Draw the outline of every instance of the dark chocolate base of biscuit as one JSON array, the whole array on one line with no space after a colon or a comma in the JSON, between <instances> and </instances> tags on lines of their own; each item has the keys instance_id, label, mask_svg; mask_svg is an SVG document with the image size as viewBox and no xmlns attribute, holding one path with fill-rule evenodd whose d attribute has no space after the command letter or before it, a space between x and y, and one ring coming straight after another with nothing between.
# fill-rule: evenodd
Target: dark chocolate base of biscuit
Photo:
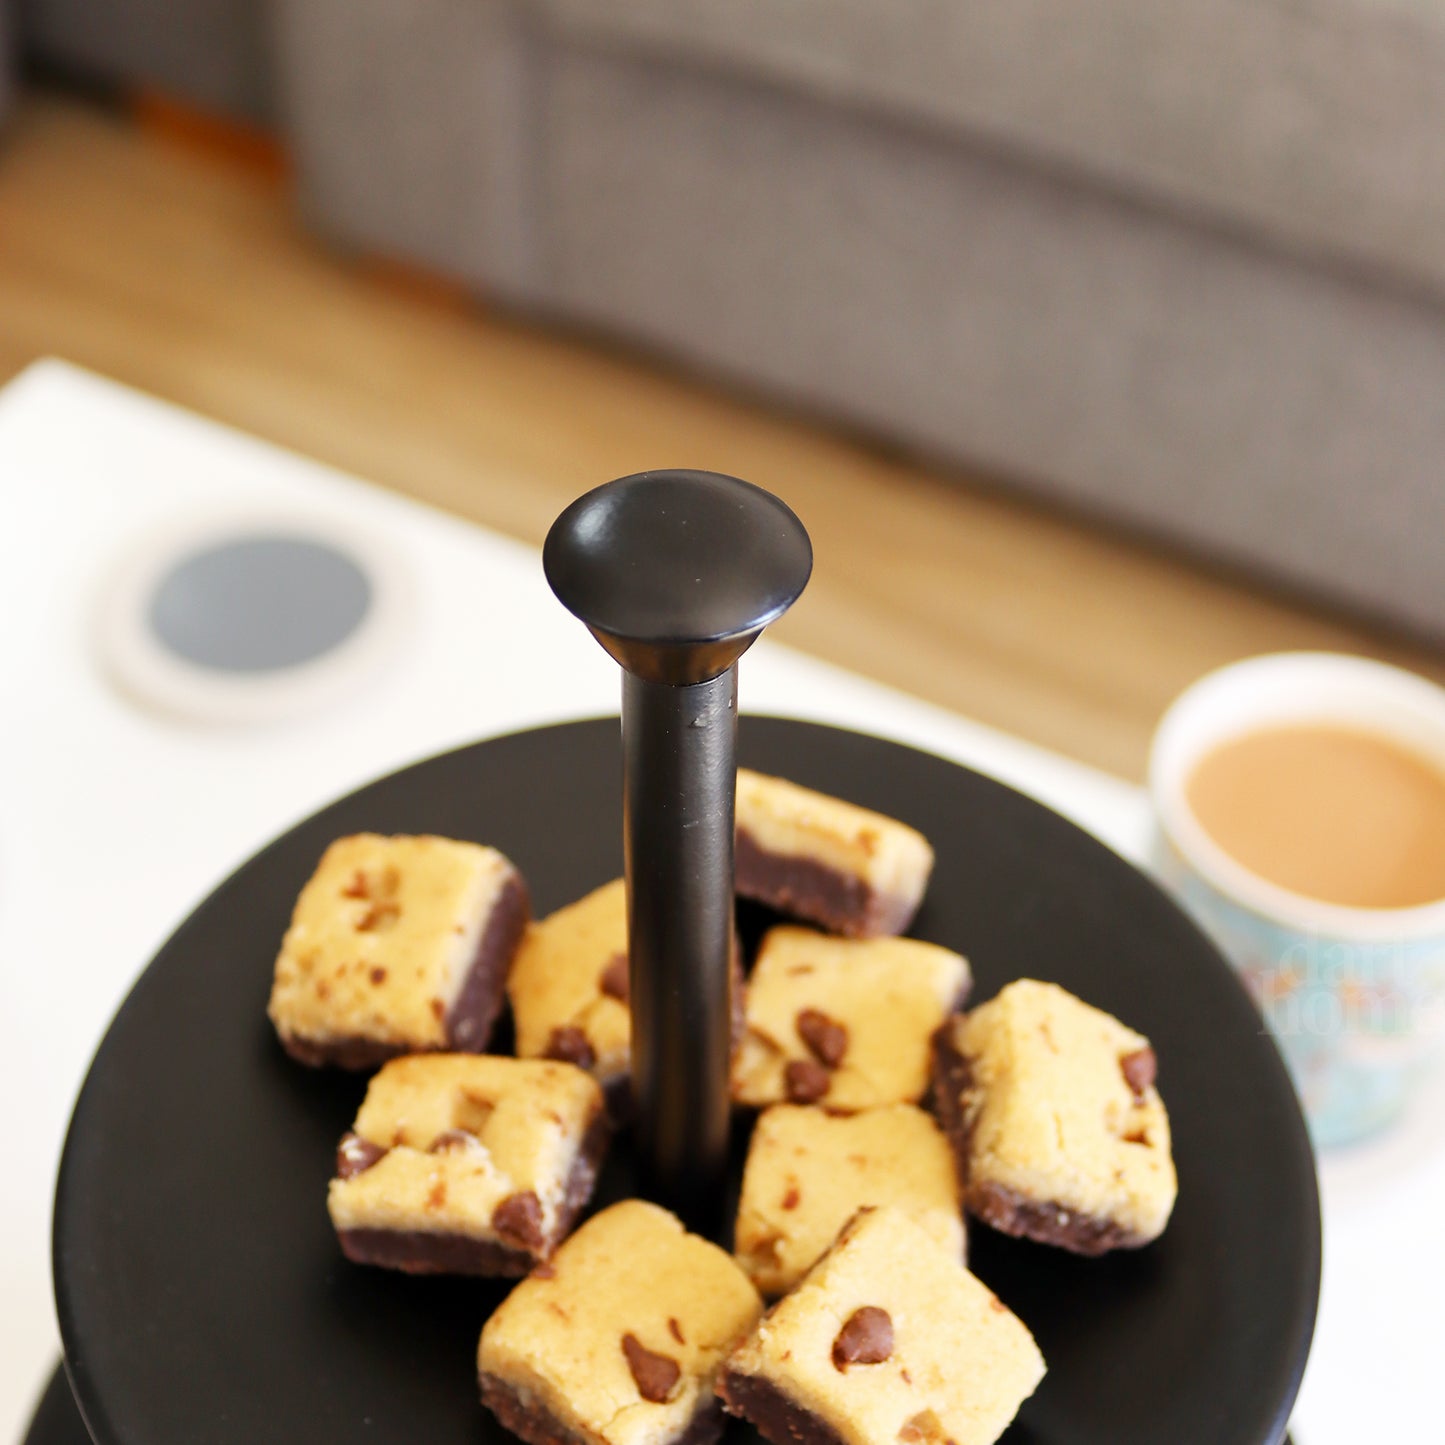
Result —
<instances>
[{"instance_id":1,"label":"dark chocolate base of biscuit","mask_svg":"<svg viewBox=\"0 0 1445 1445\"><path fill-rule=\"evenodd\" d=\"M969 1213L999 1232L1093 1257L1121 1248L1138 1248L1152 1241L1110 1219L1083 1214L1055 1201L1032 1199L1000 1184L971 1180L969 1167L971 1126L963 1100L973 1080L969 1060L953 1047L947 1023L935 1033L933 1073L930 1094L931 1106L952 1148L965 1207Z\"/></svg>"},{"instance_id":2,"label":"dark chocolate base of biscuit","mask_svg":"<svg viewBox=\"0 0 1445 1445\"><path fill-rule=\"evenodd\" d=\"M506 1381L483 1371L479 1378L482 1401L507 1431L531 1445L596 1445L592 1438L570 1428L559 1420L537 1401L525 1397ZM726 1422L721 1401L712 1399L706 1402L685 1429L672 1439L671 1445L714 1445L721 1435Z\"/></svg>"},{"instance_id":3,"label":"dark chocolate base of biscuit","mask_svg":"<svg viewBox=\"0 0 1445 1445\"><path fill-rule=\"evenodd\" d=\"M520 874L513 872L507 879L493 905L472 962L458 990L446 1018L448 1047L457 1052L483 1052L502 1005L507 972L531 916L528 890Z\"/></svg>"},{"instance_id":4,"label":"dark chocolate base of biscuit","mask_svg":"<svg viewBox=\"0 0 1445 1445\"><path fill-rule=\"evenodd\" d=\"M606 1112L609 1118L616 1127L621 1128L631 1123L634 1115L634 1104L630 1073L624 1072L612 1076L602 1083Z\"/></svg>"},{"instance_id":5,"label":"dark chocolate base of biscuit","mask_svg":"<svg viewBox=\"0 0 1445 1445\"><path fill-rule=\"evenodd\" d=\"M410 1053L427 1051L401 1043L380 1041L358 1037L317 1040L281 1034L280 1039L283 1048L293 1060L310 1067L334 1067L357 1071L372 1069L392 1059Z\"/></svg>"},{"instance_id":6,"label":"dark chocolate base of biscuit","mask_svg":"<svg viewBox=\"0 0 1445 1445\"><path fill-rule=\"evenodd\" d=\"M515 1278L527 1275L538 1261L531 1253L498 1242L455 1233L365 1228L337 1231L343 1254L355 1263L392 1269L411 1274L461 1275Z\"/></svg>"},{"instance_id":7,"label":"dark chocolate base of biscuit","mask_svg":"<svg viewBox=\"0 0 1445 1445\"><path fill-rule=\"evenodd\" d=\"M411 1274L470 1275L513 1278L522 1277L547 1258L568 1234L591 1196L612 1134L612 1122L604 1109L591 1121L568 1178L566 1190L553 1232L522 1248L502 1241L448 1232L371 1229L338 1230L338 1240L346 1257L356 1263L394 1269Z\"/></svg>"},{"instance_id":8,"label":"dark chocolate base of biscuit","mask_svg":"<svg viewBox=\"0 0 1445 1445\"><path fill-rule=\"evenodd\" d=\"M772 1381L764 1377L725 1370L719 1382L719 1392L727 1412L747 1420L773 1445L847 1445L842 1436L825 1421L790 1398Z\"/></svg>"},{"instance_id":9,"label":"dark chocolate base of biscuit","mask_svg":"<svg viewBox=\"0 0 1445 1445\"><path fill-rule=\"evenodd\" d=\"M995 1183L981 1183L970 1186L965 1195L965 1204L971 1214L1002 1233L1065 1249L1083 1256L1097 1256L1119 1249L1139 1248L1151 1241L1109 1219L1080 1213L1058 1203L1029 1199L1019 1192Z\"/></svg>"},{"instance_id":10,"label":"dark chocolate base of biscuit","mask_svg":"<svg viewBox=\"0 0 1445 1445\"><path fill-rule=\"evenodd\" d=\"M969 1061L954 1048L951 1040L952 1024L951 1018L939 1027L932 1039L932 1068L927 1102L950 1144L961 1191L966 1190L968 1183L968 1152L972 1132L962 1102L973 1080Z\"/></svg>"},{"instance_id":11,"label":"dark chocolate base of biscuit","mask_svg":"<svg viewBox=\"0 0 1445 1445\"><path fill-rule=\"evenodd\" d=\"M773 853L761 848L744 829L737 832L735 849L737 894L818 925L830 932L857 939L902 934L914 919L920 900L893 896L874 889L860 878L806 857Z\"/></svg>"},{"instance_id":12,"label":"dark chocolate base of biscuit","mask_svg":"<svg viewBox=\"0 0 1445 1445\"><path fill-rule=\"evenodd\" d=\"M516 873L505 882L493 906L475 954L445 1020L446 1038L442 1044L382 1041L360 1036L315 1039L281 1034L281 1044L291 1058L312 1068L325 1066L367 1071L404 1054L444 1051L478 1053L484 1051L501 1008L506 977L513 955L530 918L530 900L524 881Z\"/></svg>"}]
</instances>

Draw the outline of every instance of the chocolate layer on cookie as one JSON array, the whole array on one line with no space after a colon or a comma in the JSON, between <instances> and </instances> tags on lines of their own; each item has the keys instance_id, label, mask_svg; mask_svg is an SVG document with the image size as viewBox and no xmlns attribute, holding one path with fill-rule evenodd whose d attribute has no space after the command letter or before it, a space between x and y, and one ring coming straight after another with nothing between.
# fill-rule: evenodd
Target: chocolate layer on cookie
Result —
<instances>
[{"instance_id":1,"label":"chocolate layer on cookie","mask_svg":"<svg viewBox=\"0 0 1445 1445\"><path fill-rule=\"evenodd\" d=\"M726 1368L718 1386L726 1412L749 1421L765 1439L777 1445L854 1445L851 1441L836 1429L820 1414L812 1412L789 1396L782 1387L763 1375L752 1375Z\"/></svg>"},{"instance_id":2,"label":"chocolate layer on cookie","mask_svg":"<svg viewBox=\"0 0 1445 1445\"><path fill-rule=\"evenodd\" d=\"M874 937L903 933L916 915L933 866L933 850L921 833L898 821L780 779L740 769L737 794L736 883L738 893L847 937Z\"/></svg>"},{"instance_id":3,"label":"chocolate layer on cookie","mask_svg":"<svg viewBox=\"0 0 1445 1445\"><path fill-rule=\"evenodd\" d=\"M540 1405L535 1397L520 1387L510 1385L492 1376L482 1375L480 1385L483 1402L508 1432L531 1445L596 1445L595 1437L570 1428ZM713 1445L722 1435L727 1419L721 1400L714 1398L702 1405L680 1435L667 1437L670 1445Z\"/></svg>"},{"instance_id":4,"label":"chocolate layer on cookie","mask_svg":"<svg viewBox=\"0 0 1445 1445\"><path fill-rule=\"evenodd\" d=\"M480 1052L485 1046L500 1007L507 971L530 914L526 885L514 866L497 850L443 838L358 835L333 842L301 894L275 966L269 1013L287 1053L305 1064L365 1069L402 1054L432 1050Z\"/></svg>"},{"instance_id":5,"label":"chocolate layer on cookie","mask_svg":"<svg viewBox=\"0 0 1445 1445\"><path fill-rule=\"evenodd\" d=\"M969 966L961 956L940 946L909 939L852 940L833 938L810 929L780 925L764 936L747 989L744 1038L735 1058L732 1077L733 1096L741 1103L760 1107L776 1103L818 1103L830 1109L850 1111L921 1100L928 1084L930 1038L945 1016L963 1005L970 983Z\"/></svg>"},{"instance_id":6,"label":"chocolate layer on cookie","mask_svg":"<svg viewBox=\"0 0 1445 1445\"><path fill-rule=\"evenodd\" d=\"M869 1445L898 1441L905 1445L993 1445L1042 1378L1045 1364L1027 1329L996 1296L900 1209L881 1208L860 1210L815 1267L762 1320L727 1361L718 1388L728 1410L749 1420L773 1445Z\"/></svg>"},{"instance_id":7,"label":"chocolate layer on cookie","mask_svg":"<svg viewBox=\"0 0 1445 1445\"><path fill-rule=\"evenodd\" d=\"M713 1386L724 1355L754 1324L763 1307L760 1297L730 1258L713 1244L687 1233L673 1216L654 1205L629 1199L593 1217L557 1251L548 1268L525 1279L485 1324L477 1363L483 1400L508 1430L534 1445L704 1445L718 1435L721 1423Z\"/></svg>"},{"instance_id":8,"label":"chocolate layer on cookie","mask_svg":"<svg viewBox=\"0 0 1445 1445\"><path fill-rule=\"evenodd\" d=\"M586 1074L564 1063L463 1055L419 1055L387 1063L372 1081L354 1129L342 1142L327 1204L343 1250L353 1261L421 1273L454 1273L518 1276L550 1256L590 1197L610 1133L600 1090Z\"/></svg>"},{"instance_id":9,"label":"chocolate layer on cookie","mask_svg":"<svg viewBox=\"0 0 1445 1445\"><path fill-rule=\"evenodd\" d=\"M1090 1256L1148 1244L1165 1229L1177 1192L1167 1114L1154 1083L1156 1059L1147 1039L1053 985L1023 979L1005 988L994 1000L941 1027L934 1041L933 1107L953 1147L966 1206L973 1215L1001 1231Z\"/></svg>"}]
</instances>

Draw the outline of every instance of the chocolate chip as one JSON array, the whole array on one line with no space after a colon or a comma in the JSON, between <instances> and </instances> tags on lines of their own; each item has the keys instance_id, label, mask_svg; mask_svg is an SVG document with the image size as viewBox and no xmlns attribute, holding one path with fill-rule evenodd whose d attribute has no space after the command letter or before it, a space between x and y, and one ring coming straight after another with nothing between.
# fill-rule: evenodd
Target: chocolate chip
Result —
<instances>
[{"instance_id":1,"label":"chocolate chip","mask_svg":"<svg viewBox=\"0 0 1445 1445\"><path fill-rule=\"evenodd\" d=\"M371 969L369 975L371 983L375 986L379 986L384 983L387 977L387 970L383 967L378 966Z\"/></svg>"},{"instance_id":2,"label":"chocolate chip","mask_svg":"<svg viewBox=\"0 0 1445 1445\"><path fill-rule=\"evenodd\" d=\"M796 1185L792 1185L787 1190L781 1202L782 1210L791 1211L797 1208L801 1198L799 1189Z\"/></svg>"},{"instance_id":3,"label":"chocolate chip","mask_svg":"<svg viewBox=\"0 0 1445 1445\"><path fill-rule=\"evenodd\" d=\"M1157 1074L1157 1058L1152 1048L1145 1048L1127 1054L1120 1059L1120 1070L1136 1099L1143 1099L1147 1091L1155 1082Z\"/></svg>"},{"instance_id":4,"label":"chocolate chip","mask_svg":"<svg viewBox=\"0 0 1445 1445\"><path fill-rule=\"evenodd\" d=\"M898 1432L898 1440L905 1445L935 1445L954 1445L947 1436L937 1415L931 1410L925 1410L913 1415L903 1423Z\"/></svg>"},{"instance_id":5,"label":"chocolate chip","mask_svg":"<svg viewBox=\"0 0 1445 1445\"><path fill-rule=\"evenodd\" d=\"M634 1335L628 1333L622 1337L621 1346L633 1378L642 1397L649 1402L660 1403L667 1401L680 1377L681 1371L677 1362L668 1356L648 1350Z\"/></svg>"},{"instance_id":6,"label":"chocolate chip","mask_svg":"<svg viewBox=\"0 0 1445 1445\"><path fill-rule=\"evenodd\" d=\"M479 1143L477 1136L469 1131L458 1128L454 1128L446 1131L436 1137L429 1146L428 1153L441 1154L461 1151Z\"/></svg>"},{"instance_id":7,"label":"chocolate chip","mask_svg":"<svg viewBox=\"0 0 1445 1445\"><path fill-rule=\"evenodd\" d=\"M832 1360L836 1369L844 1372L850 1364L874 1364L886 1361L892 1355L894 1344L893 1326L890 1315L880 1307L866 1306L853 1312L843 1326L833 1344Z\"/></svg>"},{"instance_id":8,"label":"chocolate chip","mask_svg":"<svg viewBox=\"0 0 1445 1445\"><path fill-rule=\"evenodd\" d=\"M622 952L613 955L600 976L600 986L602 993L624 1003L628 1002L630 995L630 981L628 956Z\"/></svg>"},{"instance_id":9,"label":"chocolate chip","mask_svg":"<svg viewBox=\"0 0 1445 1445\"><path fill-rule=\"evenodd\" d=\"M848 1032L845 1026L819 1010L809 1008L799 1011L796 1021L796 1028L799 1036L818 1060L831 1068L835 1068L842 1062L848 1046Z\"/></svg>"},{"instance_id":10,"label":"chocolate chip","mask_svg":"<svg viewBox=\"0 0 1445 1445\"><path fill-rule=\"evenodd\" d=\"M532 1252L540 1249L544 1242L542 1230L542 1206L535 1192L529 1190L510 1195L497 1205L492 1218L492 1225L498 1235L505 1243L519 1249Z\"/></svg>"},{"instance_id":11,"label":"chocolate chip","mask_svg":"<svg viewBox=\"0 0 1445 1445\"><path fill-rule=\"evenodd\" d=\"M669 1331L675 1340L680 1344L685 1344L686 1342L680 1323L675 1317L669 1317L668 1322Z\"/></svg>"},{"instance_id":12,"label":"chocolate chip","mask_svg":"<svg viewBox=\"0 0 1445 1445\"><path fill-rule=\"evenodd\" d=\"M794 1060L787 1063L784 1072L785 1093L790 1102L801 1104L815 1103L827 1094L831 1083L831 1074L824 1066L812 1060Z\"/></svg>"},{"instance_id":13,"label":"chocolate chip","mask_svg":"<svg viewBox=\"0 0 1445 1445\"><path fill-rule=\"evenodd\" d=\"M391 925L399 917L400 909L395 903L381 903L372 905L355 925L357 932L369 932Z\"/></svg>"},{"instance_id":14,"label":"chocolate chip","mask_svg":"<svg viewBox=\"0 0 1445 1445\"><path fill-rule=\"evenodd\" d=\"M554 1060L568 1062L584 1069L589 1069L596 1063L596 1054L584 1031L576 1026L560 1026L553 1029L548 1041L545 1057Z\"/></svg>"},{"instance_id":15,"label":"chocolate chip","mask_svg":"<svg viewBox=\"0 0 1445 1445\"><path fill-rule=\"evenodd\" d=\"M336 1176L343 1180L354 1178L372 1167L388 1150L352 1132L348 1132L342 1139L337 1149Z\"/></svg>"}]
</instances>

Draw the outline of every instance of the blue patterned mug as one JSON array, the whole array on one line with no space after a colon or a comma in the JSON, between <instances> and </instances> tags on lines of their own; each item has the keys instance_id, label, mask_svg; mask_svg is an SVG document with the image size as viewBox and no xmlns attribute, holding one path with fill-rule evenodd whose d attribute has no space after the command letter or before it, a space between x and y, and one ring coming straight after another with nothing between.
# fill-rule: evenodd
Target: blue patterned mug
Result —
<instances>
[{"instance_id":1,"label":"blue patterned mug","mask_svg":"<svg viewBox=\"0 0 1445 1445\"><path fill-rule=\"evenodd\" d=\"M1205 832L1187 804L1187 782L1202 757L1227 741L1268 726L1333 724L1375 733L1445 767L1445 690L1408 673L1364 659L1325 653L1291 653L1259 657L1212 672L1184 692L1167 711L1154 737L1148 776L1155 814L1154 864L1162 879L1232 960L1255 998L1290 1067L1317 1145L1335 1145L1362 1138L1389 1123L1403 1108L1415 1082L1440 1054L1445 1038L1445 900L1402 909L1354 908L1320 902L1270 883L1236 861Z\"/></svg>"}]
</instances>

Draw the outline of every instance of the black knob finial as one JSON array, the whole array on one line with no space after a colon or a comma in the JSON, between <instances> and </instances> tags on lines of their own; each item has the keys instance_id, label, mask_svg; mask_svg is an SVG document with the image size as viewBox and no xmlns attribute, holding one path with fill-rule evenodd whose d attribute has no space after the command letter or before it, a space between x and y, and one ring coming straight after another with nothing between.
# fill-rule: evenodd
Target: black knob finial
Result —
<instances>
[{"instance_id":1,"label":"black knob finial","mask_svg":"<svg viewBox=\"0 0 1445 1445\"><path fill-rule=\"evenodd\" d=\"M587 624L604 647L625 669L647 680L682 685L705 681L727 670L765 627L789 608L807 584L812 564L811 541L797 516L777 497L738 478L703 471L669 470L639 473L600 486L572 503L556 520L544 544L544 570L562 604Z\"/></svg>"},{"instance_id":2,"label":"black knob finial","mask_svg":"<svg viewBox=\"0 0 1445 1445\"><path fill-rule=\"evenodd\" d=\"M812 547L799 519L778 498L737 478L699 471L655 471L619 479L588 493L562 512L545 540L544 568L555 593L624 668L622 716L634 1119L645 1189L704 1233L717 1232L729 1121L728 1077L732 1015L729 990L734 956L734 838L737 660L767 624L779 617L803 590L811 571Z\"/></svg>"}]
</instances>

